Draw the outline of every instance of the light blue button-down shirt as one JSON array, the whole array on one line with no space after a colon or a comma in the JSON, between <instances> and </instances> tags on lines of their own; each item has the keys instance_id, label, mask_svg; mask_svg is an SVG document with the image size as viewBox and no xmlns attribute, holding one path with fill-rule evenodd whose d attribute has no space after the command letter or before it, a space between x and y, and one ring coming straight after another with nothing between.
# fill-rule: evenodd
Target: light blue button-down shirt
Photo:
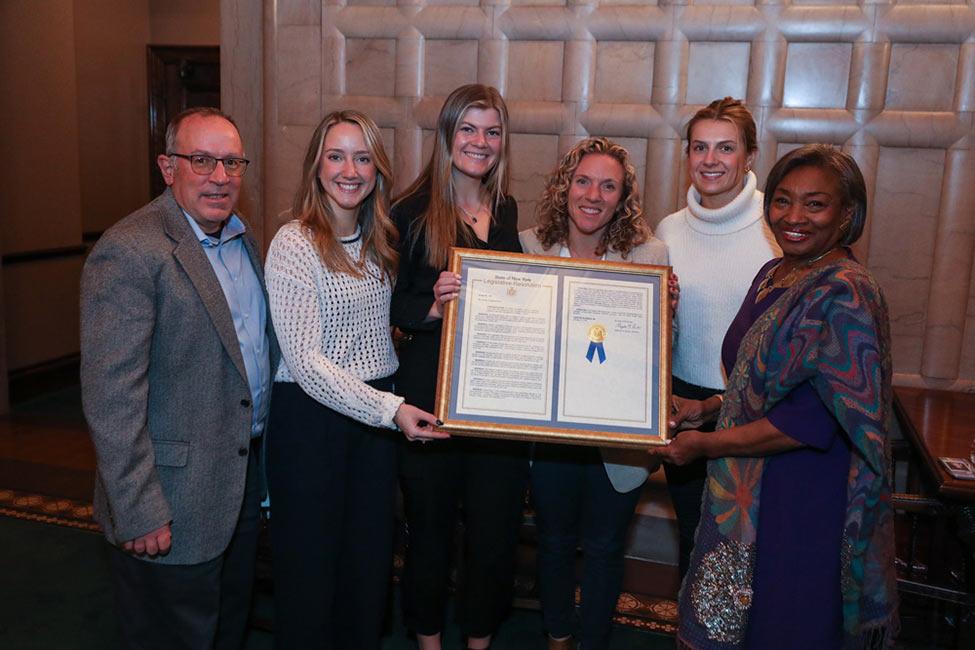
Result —
<instances>
[{"instance_id":1,"label":"light blue button-down shirt","mask_svg":"<svg viewBox=\"0 0 975 650\"><path fill-rule=\"evenodd\" d=\"M259 280L245 248L243 238L246 227L236 215L232 215L221 231L219 240L204 233L197 223L184 211L185 216L196 237L200 242L218 279L230 309L246 371L252 400L252 436L256 437L262 434L267 413L270 382L269 342L266 331L267 313L265 297Z\"/></svg>"}]
</instances>

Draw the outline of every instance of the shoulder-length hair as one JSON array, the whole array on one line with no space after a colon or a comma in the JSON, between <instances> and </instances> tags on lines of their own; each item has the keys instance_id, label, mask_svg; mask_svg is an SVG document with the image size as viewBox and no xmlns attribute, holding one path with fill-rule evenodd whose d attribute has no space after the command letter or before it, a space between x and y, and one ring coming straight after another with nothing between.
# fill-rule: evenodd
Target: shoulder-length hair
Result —
<instances>
[{"instance_id":1,"label":"shoulder-length hair","mask_svg":"<svg viewBox=\"0 0 975 650\"><path fill-rule=\"evenodd\" d=\"M623 169L623 191L619 202L602 236L595 252L602 256L610 247L626 258L632 249L647 241L652 233L644 220L635 168L630 161L628 151L620 145L604 137L590 137L579 142L564 155L556 169L547 180L537 211L536 234L541 244L546 248L559 244L567 245L569 236L568 194L576 171L583 158L590 154L602 154L610 156L619 162Z\"/></svg>"},{"instance_id":2,"label":"shoulder-length hair","mask_svg":"<svg viewBox=\"0 0 975 650\"><path fill-rule=\"evenodd\" d=\"M292 204L292 217L298 220L309 232L323 264L331 271L362 277L365 258L369 258L380 267L383 277L394 277L398 263L397 232L390 216L390 189L392 185L392 172L379 129L370 117L356 110L334 111L325 117L314 132L305 155L300 183ZM335 233L333 225L334 215L327 195L319 178L325 139L329 130L338 123L351 123L360 128L377 172L376 184L373 190L358 207L357 217L362 237L362 257L358 260L351 260Z\"/></svg>"},{"instance_id":3,"label":"shoulder-length hair","mask_svg":"<svg viewBox=\"0 0 975 650\"><path fill-rule=\"evenodd\" d=\"M769 214L775 191L787 174L800 167L816 167L833 175L838 185L843 208L850 211L851 220L838 244L848 246L856 242L862 234L867 216L867 193L864 178L855 160L848 154L824 144L807 144L786 154L775 163L767 178L763 205L765 221L769 223Z\"/></svg>"},{"instance_id":4,"label":"shoulder-length hair","mask_svg":"<svg viewBox=\"0 0 975 650\"><path fill-rule=\"evenodd\" d=\"M469 246L474 246L473 236L468 229L460 227L464 220L457 205L453 183L452 146L456 132L465 113L472 108L497 110L501 121L502 144L496 163L481 180L492 206L492 212L496 212L508 193L509 179L509 121L507 107L498 90L494 87L480 84L469 84L457 88L447 97L439 114L431 159L417 178L403 193L396 202L421 194L429 195L429 204L414 226L411 244L415 244L420 232L424 233L428 264L436 269L446 267L450 247L455 246L458 240Z\"/></svg>"}]
</instances>

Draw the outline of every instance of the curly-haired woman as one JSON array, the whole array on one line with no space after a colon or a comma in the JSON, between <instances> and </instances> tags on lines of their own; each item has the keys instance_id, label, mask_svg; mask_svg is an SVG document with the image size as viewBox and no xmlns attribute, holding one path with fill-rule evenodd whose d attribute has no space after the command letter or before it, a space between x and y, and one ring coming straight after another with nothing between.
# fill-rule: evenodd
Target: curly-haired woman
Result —
<instances>
[{"instance_id":1,"label":"curly-haired woman","mask_svg":"<svg viewBox=\"0 0 975 650\"><path fill-rule=\"evenodd\" d=\"M536 444L531 475L531 488L537 516L539 589L545 626L549 635L549 649L571 648L575 636L587 650L606 648L623 574L623 554L626 531L648 473L646 455L593 447L552 444ZM635 171L625 148L605 138L595 137L578 142L564 157L548 181L539 206L537 227L519 233L525 253L599 260L626 261L645 264L668 264L667 247L652 235L643 217ZM581 542L584 558L579 621L575 617L575 553Z\"/></svg>"}]
</instances>

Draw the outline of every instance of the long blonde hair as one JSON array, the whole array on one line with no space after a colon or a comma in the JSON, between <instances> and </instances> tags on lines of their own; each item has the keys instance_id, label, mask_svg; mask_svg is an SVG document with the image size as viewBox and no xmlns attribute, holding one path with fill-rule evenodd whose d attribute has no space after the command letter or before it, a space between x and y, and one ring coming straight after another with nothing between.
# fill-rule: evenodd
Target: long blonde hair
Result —
<instances>
[{"instance_id":1,"label":"long blonde hair","mask_svg":"<svg viewBox=\"0 0 975 650\"><path fill-rule=\"evenodd\" d=\"M557 244L568 244L569 233L568 195L575 172L583 158L589 154L605 154L618 161L624 170L622 195L611 219L604 230L595 253L602 256L610 247L619 252L625 260L631 250L650 239L651 232L643 217L635 168L630 161L628 152L625 148L604 137L590 137L579 142L564 155L556 169L547 181L537 212L535 231L540 243L547 249Z\"/></svg>"},{"instance_id":2,"label":"long blonde hair","mask_svg":"<svg viewBox=\"0 0 975 650\"><path fill-rule=\"evenodd\" d=\"M300 184L292 205L292 217L298 220L309 232L323 264L331 271L363 278L363 263L366 256L380 267L384 279L394 277L398 266L397 231L390 217L390 189L392 185L392 172L379 129L372 119L358 110L333 111L323 119L313 134L304 159ZM319 177L325 138L330 128L340 123L349 123L360 127L377 172L375 188L358 207L357 215L362 237L362 258L358 260L351 259L336 236L333 227L334 214Z\"/></svg>"},{"instance_id":3,"label":"long blonde hair","mask_svg":"<svg viewBox=\"0 0 975 650\"><path fill-rule=\"evenodd\" d=\"M396 204L419 194L429 194L429 204L414 226L410 245L415 245L421 231L425 233L424 238L427 251L426 263L435 268L446 268L450 247L456 245L458 238L464 245L475 246L474 235L466 228L459 227L463 223L460 210L457 206L452 177L453 163L451 153L455 134L466 111L472 108L497 110L501 120L502 146L496 163L481 181L492 204L492 213L496 211L507 194L509 183L509 124L507 108L498 90L493 87L480 84L469 84L455 89L447 98L439 114L433 150L430 161L414 182L397 198Z\"/></svg>"}]
</instances>

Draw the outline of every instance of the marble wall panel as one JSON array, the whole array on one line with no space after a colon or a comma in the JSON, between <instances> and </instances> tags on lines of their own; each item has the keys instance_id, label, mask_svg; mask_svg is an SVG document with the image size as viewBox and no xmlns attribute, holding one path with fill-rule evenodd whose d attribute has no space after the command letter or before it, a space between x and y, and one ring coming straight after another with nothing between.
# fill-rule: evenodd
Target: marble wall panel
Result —
<instances>
[{"instance_id":1,"label":"marble wall panel","mask_svg":"<svg viewBox=\"0 0 975 650\"><path fill-rule=\"evenodd\" d=\"M289 212L301 175L303 160L308 146L317 124L309 126L282 126L277 129L274 152L269 161L264 208L265 208L265 228L268 235L268 243L278 227L291 219Z\"/></svg>"},{"instance_id":2,"label":"marble wall panel","mask_svg":"<svg viewBox=\"0 0 975 650\"><path fill-rule=\"evenodd\" d=\"M431 96L445 96L460 85L477 82L478 41L463 40L427 39L424 45L424 94Z\"/></svg>"},{"instance_id":3,"label":"marble wall panel","mask_svg":"<svg viewBox=\"0 0 975 650\"><path fill-rule=\"evenodd\" d=\"M349 6L394 6L397 4L397 0L346 0L345 4Z\"/></svg>"},{"instance_id":4,"label":"marble wall panel","mask_svg":"<svg viewBox=\"0 0 975 650\"><path fill-rule=\"evenodd\" d=\"M874 204L871 214L870 266L883 287L890 307L895 372L911 374L920 370L928 289L933 261L934 246L937 230L945 152L932 149L905 149L881 148L879 159Z\"/></svg>"},{"instance_id":5,"label":"marble wall panel","mask_svg":"<svg viewBox=\"0 0 975 650\"><path fill-rule=\"evenodd\" d=\"M756 168L761 182L776 157L804 143L820 141L855 153L863 168L872 201L870 224L857 252L879 276L892 305L898 382L975 390L975 288L961 278L952 284L951 295L968 302L966 309L945 309L946 302L928 298L938 242L948 242L965 217L963 208L945 209L941 199L971 191L963 163L945 172L946 161L975 146L975 5L949 0L774 0L758 3L751 0L446 0L282 0L264 12L264 86L246 91L263 97L265 161L258 191L265 204L267 239L277 226L276 212L287 207L307 135L325 110L346 105L368 111L380 123L398 171L397 188L403 188L427 161L441 98L459 84L475 81L496 85L507 98L511 114L512 190L521 207L521 226L528 227L545 178L567 148L587 134L609 135L628 147L638 167L650 223L683 205L687 186L681 140L686 122L699 106L724 95L742 97L756 117L761 156ZM975 257L975 246L952 247L952 256ZM956 368L944 359L960 358Z\"/></svg>"},{"instance_id":6,"label":"marble wall panel","mask_svg":"<svg viewBox=\"0 0 975 650\"><path fill-rule=\"evenodd\" d=\"M512 133L510 137L510 147L512 158L511 192L518 202L519 208L519 229L524 229L535 225L535 211L544 186L546 177L552 172L559 158L559 143L557 135L545 135Z\"/></svg>"},{"instance_id":7,"label":"marble wall panel","mask_svg":"<svg viewBox=\"0 0 975 650\"><path fill-rule=\"evenodd\" d=\"M394 161L396 158L395 133L395 129L391 128L380 128L380 132L382 136L384 148L390 161Z\"/></svg>"},{"instance_id":8,"label":"marble wall panel","mask_svg":"<svg viewBox=\"0 0 975 650\"><path fill-rule=\"evenodd\" d=\"M942 111L951 110L960 46L943 44L894 44L891 50L887 95L885 105L887 109Z\"/></svg>"},{"instance_id":9,"label":"marble wall panel","mask_svg":"<svg viewBox=\"0 0 975 650\"><path fill-rule=\"evenodd\" d=\"M971 283L967 299L967 304L965 318L963 325L963 336L959 366L959 377L975 377L975 283ZM975 277L975 263L974 261L971 270L971 277Z\"/></svg>"},{"instance_id":10,"label":"marble wall panel","mask_svg":"<svg viewBox=\"0 0 975 650\"><path fill-rule=\"evenodd\" d=\"M743 98L747 87L749 66L749 43L703 42L694 42L690 44L687 66L687 91L685 104L706 104L716 97L729 96Z\"/></svg>"},{"instance_id":11,"label":"marble wall panel","mask_svg":"<svg viewBox=\"0 0 975 650\"><path fill-rule=\"evenodd\" d=\"M600 102L650 104L653 70L653 50L655 45L651 42L603 41L597 43L594 100Z\"/></svg>"},{"instance_id":12,"label":"marble wall panel","mask_svg":"<svg viewBox=\"0 0 975 650\"><path fill-rule=\"evenodd\" d=\"M647 138L638 138L618 137L613 140L626 148L630 155L630 162L634 166L639 189L645 195L651 190L645 187L644 179L646 178L647 160Z\"/></svg>"},{"instance_id":13,"label":"marble wall panel","mask_svg":"<svg viewBox=\"0 0 975 650\"><path fill-rule=\"evenodd\" d=\"M844 43L800 43L789 43L784 86L783 105L787 107L812 108L843 108L846 104L851 62L852 44Z\"/></svg>"},{"instance_id":14,"label":"marble wall panel","mask_svg":"<svg viewBox=\"0 0 975 650\"><path fill-rule=\"evenodd\" d=\"M281 122L288 124L313 124L320 117L319 113L322 99L322 89L321 80L323 43L320 26L282 26L279 31L279 36L275 50L275 85L279 92L276 98L276 111Z\"/></svg>"},{"instance_id":15,"label":"marble wall panel","mask_svg":"<svg viewBox=\"0 0 975 650\"><path fill-rule=\"evenodd\" d=\"M562 61L564 45L562 41L512 41L508 47L508 68L509 72L506 99L519 100L561 101L562 88Z\"/></svg>"},{"instance_id":16,"label":"marble wall panel","mask_svg":"<svg viewBox=\"0 0 975 650\"><path fill-rule=\"evenodd\" d=\"M563 6L569 3L565 0L511 0L510 5L515 6Z\"/></svg>"},{"instance_id":17,"label":"marble wall panel","mask_svg":"<svg viewBox=\"0 0 975 650\"><path fill-rule=\"evenodd\" d=\"M434 130L430 129L422 129L421 134L421 157L422 163L421 167L425 165L427 161L429 161L432 153L434 141ZM412 178L404 184L408 185Z\"/></svg>"},{"instance_id":18,"label":"marble wall panel","mask_svg":"<svg viewBox=\"0 0 975 650\"><path fill-rule=\"evenodd\" d=\"M386 97L394 94L396 61L396 41L392 39L379 39L347 38L346 43L346 88L348 94Z\"/></svg>"},{"instance_id":19,"label":"marble wall panel","mask_svg":"<svg viewBox=\"0 0 975 650\"><path fill-rule=\"evenodd\" d=\"M321 0L279 0L276 4L276 12L277 20L279 25L307 25L316 26L320 24L321 18L322 3Z\"/></svg>"}]
</instances>

